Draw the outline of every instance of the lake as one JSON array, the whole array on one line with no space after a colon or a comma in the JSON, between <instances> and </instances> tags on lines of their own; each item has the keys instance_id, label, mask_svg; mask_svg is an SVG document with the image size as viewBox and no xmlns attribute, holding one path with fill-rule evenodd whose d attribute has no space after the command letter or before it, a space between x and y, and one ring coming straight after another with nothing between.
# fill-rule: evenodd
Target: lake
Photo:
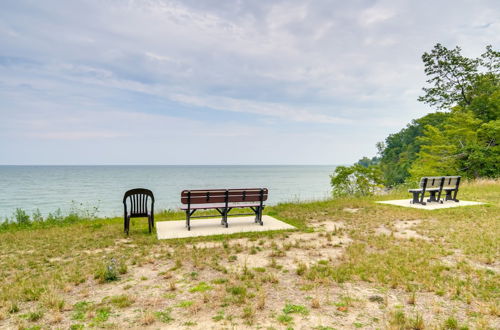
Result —
<instances>
[{"instance_id":1,"label":"lake","mask_svg":"<svg viewBox=\"0 0 500 330\"><path fill-rule=\"evenodd\" d=\"M330 196L329 176L337 166L260 165L262 166L246 165L225 166L219 165L201 166L0 166L0 220L12 216L16 208L22 208L31 214L38 208L44 216L60 208L65 215L73 208L86 209L98 208L98 216L117 216L123 213L122 197L126 190L140 187L152 190L156 199L155 210L180 208L180 193L183 189L268 187L270 192L268 204L272 205L280 202L324 199Z\"/></svg>"}]
</instances>

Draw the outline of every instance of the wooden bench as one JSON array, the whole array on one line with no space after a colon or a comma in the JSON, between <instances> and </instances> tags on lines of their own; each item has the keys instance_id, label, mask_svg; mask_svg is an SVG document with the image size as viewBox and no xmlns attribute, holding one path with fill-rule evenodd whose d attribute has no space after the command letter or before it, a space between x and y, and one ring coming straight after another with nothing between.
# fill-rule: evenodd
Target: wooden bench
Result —
<instances>
[{"instance_id":1,"label":"wooden bench","mask_svg":"<svg viewBox=\"0 0 500 330\"><path fill-rule=\"evenodd\" d=\"M195 190L186 190L182 191L181 196L182 210L186 211L186 226L189 231L191 227L190 220L193 218L203 218L216 217L212 215L192 216L198 210L208 210L213 209L217 210L222 217L221 224L228 228L228 223L227 219L229 216L248 215L255 215L255 222L263 226L262 213L265 206L264 203L268 197L268 188L246 188L244 189L217 189ZM254 213L228 214L235 208L250 208Z\"/></svg>"},{"instance_id":2,"label":"wooden bench","mask_svg":"<svg viewBox=\"0 0 500 330\"><path fill-rule=\"evenodd\" d=\"M413 198L411 203L416 203L426 205L426 202L424 202L425 193L429 191L429 199L427 199L427 202L437 202L444 203L441 199L441 195L444 190L446 192L445 201L452 200L456 202L460 201L456 197L458 192L461 176L444 176L442 177L422 177L420 183L420 188L416 189L409 189L408 191L413 194Z\"/></svg>"}]
</instances>

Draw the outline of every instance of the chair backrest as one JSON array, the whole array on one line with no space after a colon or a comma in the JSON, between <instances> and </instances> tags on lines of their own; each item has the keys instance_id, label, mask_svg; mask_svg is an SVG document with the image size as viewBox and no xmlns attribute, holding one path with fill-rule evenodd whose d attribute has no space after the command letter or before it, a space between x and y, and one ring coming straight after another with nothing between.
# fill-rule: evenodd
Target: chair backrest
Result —
<instances>
[{"instance_id":1,"label":"chair backrest","mask_svg":"<svg viewBox=\"0 0 500 330\"><path fill-rule=\"evenodd\" d=\"M181 192L181 204L197 204L220 203L226 203L247 202L262 202L268 199L268 188L245 188L243 189L218 189L196 190L185 190Z\"/></svg>"},{"instance_id":2,"label":"chair backrest","mask_svg":"<svg viewBox=\"0 0 500 330\"><path fill-rule=\"evenodd\" d=\"M447 176L446 178L445 176L444 186L442 187L447 188L458 188L458 186L460 182L461 177L459 176Z\"/></svg>"},{"instance_id":3,"label":"chair backrest","mask_svg":"<svg viewBox=\"0 0 500 330\"><path fill-rule=\"evenodd\" d=\"M142 188L135 188L137 189L132 189L128 191L124 194L123 201L125 212L127 209L127 198L130 202L130 215L148 215L148 199L151 198L151 208L153 211L154 205L154 196L151 190L146 189Z\"/></svg>"},{"instance_id":4,"label":"chair backrest","mask_svg":"<svg viewBox=\"0 0 500 330\"><path fill-rule=\"evenodd\" d=\"M425 181L424 179L427 179L426 189L441 188L441 185L443 181L444 177L425 177L421 178L420 186L423 188Z\"/></svg>"}]
</instances>

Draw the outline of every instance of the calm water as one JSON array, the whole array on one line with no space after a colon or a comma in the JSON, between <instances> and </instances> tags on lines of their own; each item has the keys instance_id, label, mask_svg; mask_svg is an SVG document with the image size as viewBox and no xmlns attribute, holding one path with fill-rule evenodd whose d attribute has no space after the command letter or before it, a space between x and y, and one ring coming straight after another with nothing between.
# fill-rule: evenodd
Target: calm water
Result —
<instances>
[{"instance_id":1,"label":"calm water","mask_svg":"<svg viewBox=\"0 0 500 330\"><path fill-rule=\"evenodd\" d=\"M336 166L0 166L0 219L11 217L16 208L21 208L31 213L38 208L44 216L60 208L65 215L75 206L90 209L97 206L99 216L109 216L120 215L123 211L122 198L125 191L132 188L144 187L153 191L156 200L155 209L174 209L180 207L180 193L183 189L214 188L268 187L270 191L268 204L274 204L285 201L324 199L330 195L329 176Z\"/></svg>"}]
</instances>

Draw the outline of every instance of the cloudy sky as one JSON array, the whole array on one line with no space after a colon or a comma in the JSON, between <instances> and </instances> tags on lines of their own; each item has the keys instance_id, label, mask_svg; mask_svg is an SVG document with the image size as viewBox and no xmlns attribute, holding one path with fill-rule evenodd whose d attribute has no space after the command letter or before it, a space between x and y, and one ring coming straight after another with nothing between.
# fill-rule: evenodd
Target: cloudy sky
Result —
<instances>
[{"instance_id":1,"label":"cloudy sky","mask_svg":"<svg viewBox=\"0 0 500 330\"><path fill-rule=\"evenodd\" d=\"M375 143L396 132L410 121L433 110L416 101L425 83L421 55L439 42L448 47L461 46L465 55L477 57L488 43L498 49L500 41L500 1L330 1L218 0L208 1L118 0L52 1L0 0L0 164L341 164L353 162L365 155L372 156L376 153Z\"/></svg>"}]
</instances>

